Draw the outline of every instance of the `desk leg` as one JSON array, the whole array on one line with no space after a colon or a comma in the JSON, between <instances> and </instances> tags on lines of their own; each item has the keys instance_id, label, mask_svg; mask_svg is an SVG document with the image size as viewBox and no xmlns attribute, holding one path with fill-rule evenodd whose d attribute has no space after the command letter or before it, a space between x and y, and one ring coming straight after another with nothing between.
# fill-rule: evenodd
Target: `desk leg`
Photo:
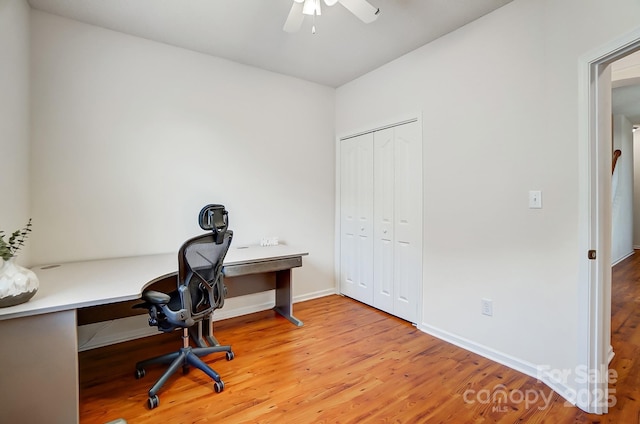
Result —
<instances>
[{"instance_id":1,"label":"desk leg","mask_svg":"<svg viewBox=\"0 0 640 424\"><path fill-rule=\"evenodd\" d=\"M276 271L276 292L275 297L276 297L274 310L286 318L296 326L302 326L303 322L299 320L292 315L292 306L293 302L292 295L292 287L291 283L292 279L292 270L290 269L284 270Z\"/></svg>"},{"instance_id":2,"label":"desk leg","mask_svg":"<svg viewBox=\"0 0 640 424\"><path fill-rule=\"evenodd\" d=\"M0 358L2 358L2 376L0 380L0 421L7 423L79 423L78 355L76 321L76 310L63 311L0 321L0 332L2 339L0 346Z\"/></svg>"}]
</instances>

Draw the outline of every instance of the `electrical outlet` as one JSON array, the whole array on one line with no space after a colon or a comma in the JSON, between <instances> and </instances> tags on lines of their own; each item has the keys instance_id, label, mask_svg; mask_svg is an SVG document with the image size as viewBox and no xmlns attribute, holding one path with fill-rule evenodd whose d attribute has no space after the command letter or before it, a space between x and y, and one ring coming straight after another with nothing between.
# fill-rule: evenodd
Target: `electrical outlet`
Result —
<instances>
[{"instance_id":1,"label":"electrical outlet","mask_svg":"<svg viewBox=\"0 0 640 424\"><path fill-rule=\"evenodd\" d=\"M488 316L492 316L493 314L493 309L492 300L483 298L482 300L481 298L481 313L484 315Z\"/></svg>"}]
</instances>

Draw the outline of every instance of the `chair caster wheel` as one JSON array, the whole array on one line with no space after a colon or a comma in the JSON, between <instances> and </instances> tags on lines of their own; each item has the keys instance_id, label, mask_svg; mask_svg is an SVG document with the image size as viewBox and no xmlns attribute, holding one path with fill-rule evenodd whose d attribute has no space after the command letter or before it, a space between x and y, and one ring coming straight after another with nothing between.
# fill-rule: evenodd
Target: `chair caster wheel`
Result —
<instances>
[{"instance_id":1,"label":"chair caster wheel","mask_svg":"<svg viewBox=\"0 0 640 424\"><path fill-rule=\"evenodd\" d=\"M183 365L182 370L183 375L187 375L189 373L190 369L191 368L187 365Z\"/></svg>"},{"instance_id":2,"label":"chair caster wheel","mask_svg":"<svg viewBox=\"0 0 640 424\"><path fill-rule=\"evenodd\" d=\"M136 379L140 379L144 377L146 374L146 373L145 369L136 369L135 373L135 377Z\"/></svg>"},{"instance_id":3,"label":"chair caster wheel","mask_svg":"<svg viewBox=\"0 0 640 424\"><path fill-rule=\"evenodd\" d=\"M226 357L227 361L230 361L234 359L235 355L233 351L229 351L231 352L226 352Z\"/></svg>"},{"instance_id":4,"label":"chair caster wheel","mask_svg":"<svg viewBox=\"0 0 640 424\"><path fill-rule=\"evenodd\" d=\"M147 406L148 404L149 409L153 409L157 407L159 404L159 399L157 395L149 396Z\"/></svg>"},{"instance_id":5,"label":"chair caster wheel","mask_svg":"<svg viewBox=\"0 0 640 424\"><path fill-rule=\"evenodd\" d=\"M223 391L224 389L224 384L222 381L216 382L218 381L214 382L214 389L216 393L219 393Z\"/></svg>"}]
</instances>

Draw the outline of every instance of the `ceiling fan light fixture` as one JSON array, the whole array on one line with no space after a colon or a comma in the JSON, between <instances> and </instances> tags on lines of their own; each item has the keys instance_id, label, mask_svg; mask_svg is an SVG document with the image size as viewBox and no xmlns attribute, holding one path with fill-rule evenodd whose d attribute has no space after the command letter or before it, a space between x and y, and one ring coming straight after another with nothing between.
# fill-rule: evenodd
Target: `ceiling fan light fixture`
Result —
<instances>
[{"instance_id":1,"label":"ceiling fan light fixture","mask_svg":"<svg viewBox=\"0 0 640 424\"><path fill-rule=\"evenodd\" d=\"M312 33L315 33L315 16L321 16L321 3L324 1L326 6L332 6L339 3L358 18L365 23L370 23L376 20L381 10L373 6L368 0L293 0L291 9L283 27L284 32L295 33L300 29L306 16L312 16L313 20Z\"/></svg>"},{"instance_id":2,"label":"ceiling fan light fixture","mask_svg":"<svg viewBox=\"0 0 640 424\"><path fill-rule=\"evenodd\" d=\"M303 14L312 16L315 15L321 15L321 9L320 0L304 0L303 13Z\"/></svg>"}]
</instances>

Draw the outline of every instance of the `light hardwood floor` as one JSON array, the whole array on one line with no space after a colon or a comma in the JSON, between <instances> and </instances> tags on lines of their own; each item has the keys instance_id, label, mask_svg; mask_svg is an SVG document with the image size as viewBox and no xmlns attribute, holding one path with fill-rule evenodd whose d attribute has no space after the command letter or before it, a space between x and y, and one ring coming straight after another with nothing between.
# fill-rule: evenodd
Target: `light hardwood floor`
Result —
<instances>
[{"instance_id":1,"label":"light hardwood floor","mask_svg":"<svg viewBox=\"0 0 640 424\"><path fill-rule=\"evenodd\" d=\"M614 268L612 315L612 341L616 355L610 365L618 374L617 382L611 385L617 402L606 416L590 415L566 404L564 400L537 380L425 334L403 321L347 298L331 296L295 304L295 315L306 323L299 329L271 311L216 322L216 336L223 343L232 343L236 358L226 362L224 354L208 356L205 360L222 375L225 385L223 393L215 393L211 382L196 368L187 375L176 374L159 393L160 406L152 411L146 408L147 391L164 369L160 367L148 368L146 377L138 381L134 377L135 361L176 349L181 345L180 334L160 335L80 353L80 415L82 423L105 423L118 418L126 419L129 424L142 423L362 423L640 423L640 260L639 252Z\"/></svg>"}]
</instances>

